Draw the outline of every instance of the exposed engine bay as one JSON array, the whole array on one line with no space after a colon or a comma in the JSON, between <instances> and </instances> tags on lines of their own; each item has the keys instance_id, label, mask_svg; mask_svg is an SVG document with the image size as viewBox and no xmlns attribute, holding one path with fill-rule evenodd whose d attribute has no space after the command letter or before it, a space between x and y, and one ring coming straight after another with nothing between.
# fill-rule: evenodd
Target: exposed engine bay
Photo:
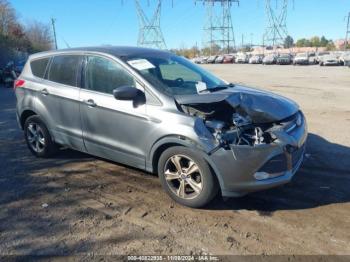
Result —
<instances>
[{"instance_id":1,"label":"exposed engine bay","mask_svg":"<svg viewBox=\"0 0 350 262\"><path fill-rule=\"evenodd\" d=\"M289 99L270 93L251 89L237 86L220 92L205 94L175 97L180 110L202 121L204 125L221 145L244 145L253 146L265 144L270 144L278 139L282 140L287 144L296 144L292 137L287 134L294 128L301 125L302 120L302 116L297 105Z\"/></svg>"},{"instance_id":2,"label":"exposed engine bay","mask_svg":"<svg viewBox=\"0 0 350 262\"><path fill-rule=\"evenodd\" d=\"M265 130L273 126L269 124L260 125L253 124L249 116L243 116L238 113L230 106L224 106L224 102L220 103L215 103L208 105L182 106L183 111L193 116L201 118L208 129L216 139L222 144L250 145L252 146L262 144L271 143L273 139L269 133L265 132Z\"/></svg>"},{"instance_id":3,"label":"exposed engine bay","mask_svg":"<svg viewBox=\"0 0 350 262\"><path fill-rule=\"evenodd\" d=\"M205 104L181 105L181 109L186 113L202 120L204 124L217 141L222 145L246 145L253 146L273 143L278 137L278 132L291 131L296 125L296 120L300 121L300 113L297 113L283 120L279 121L264 123L254 123L250 116L245 113L244 111L239 108L235 109L228 103L226 101L216 102L217 103Z\"/></svg>"}]
</instances>

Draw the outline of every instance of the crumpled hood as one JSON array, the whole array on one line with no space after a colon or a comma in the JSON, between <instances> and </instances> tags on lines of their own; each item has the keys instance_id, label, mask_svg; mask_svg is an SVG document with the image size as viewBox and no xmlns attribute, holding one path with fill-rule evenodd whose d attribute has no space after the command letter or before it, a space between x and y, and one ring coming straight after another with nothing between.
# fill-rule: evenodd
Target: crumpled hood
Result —
<instances>
[{"instance_id":1,"label":"crumpled hood","mask_svg":"<svg viewBox=\"0 0 350 262\"><path fill-rule=\"evenodd\" d=\"M179 95L175 96L175 100L181 105L190 105L194 106L200 104L209 104L213 103L226 102L234 108L236 112L244 116L248 115L251 119L253 123L267 123L276 122L285 119L299 111L299 106L291 100L282 96L269 92L242 86L235 85L235 87L211 93L188 95Z\"/></svg>"}]
</instances>

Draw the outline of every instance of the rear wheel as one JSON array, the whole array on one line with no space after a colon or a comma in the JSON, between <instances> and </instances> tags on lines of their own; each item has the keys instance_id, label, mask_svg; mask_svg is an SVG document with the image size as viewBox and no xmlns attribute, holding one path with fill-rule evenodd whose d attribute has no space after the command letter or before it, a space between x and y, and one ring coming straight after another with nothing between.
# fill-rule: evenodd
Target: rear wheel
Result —
<instances>
[{"instance_id":1,"label":"rear wheel","mask_svg":"<svg viewBox=\"0 0 350 262\"><path fill-rule=\"evenodd\" d=\"M28 147L33 154L38 157L49 157L54 154L57 150L57 145L53 142L48 130L44 123L39 116L34 115L30 117L25 121L24 130L25 139Z\"/></svg>"},{"instance_id":2,"label":"rear wheel","mask_svg":"<svg viewBox=\"0 0 350 262\"><path fill-rule=\"evenodd\" d=\"M159 160L158 167L158 172L161 183L166 192L176 201L181 204L187 206L197 208L201 207L209 203L218 193L218 184L215 175L211 170L207 162L201 157L195 151L185 147L179 146L170 148L164 151Z\"/></svg>"}]
</instances>

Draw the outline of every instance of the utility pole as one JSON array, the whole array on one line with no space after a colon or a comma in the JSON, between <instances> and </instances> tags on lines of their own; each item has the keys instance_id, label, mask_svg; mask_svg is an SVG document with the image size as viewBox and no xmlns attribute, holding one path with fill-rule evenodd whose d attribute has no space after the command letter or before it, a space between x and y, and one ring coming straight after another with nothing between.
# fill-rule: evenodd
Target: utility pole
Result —
<instances>
[{"instance_id":1,"label":"utility pole","mask_svg":"<svg viewBox=\"0 0 350 262\"><path fill-rule=\"evenodd\" d=\"M350 31L350 11L347 18L347 25L346 34L344 46L344 52L347 48L348 44L348 39Z\"/></svg>"},{"instance_id":2,"label":"utility pole","mask_svg":"<svg viewBox=\"0 0 350 262\"><path fill-rule=\"evenodd\" d=\"M56 30L55 25L56 19L52 18L51 19L52 27L54 36L55 46L56 51L58 48L57 43Z\"/></svg>"},{"instance_id":3,"label":"utility pole","mask_svg":"<svg viewBox=\"0 0 350 262\"><path fill-rule=\"evenodd\" d=\"M253 33L251 33L250 36L251 37L250 48L251 50L253 47Z\"/></svg>"}]
</instances>

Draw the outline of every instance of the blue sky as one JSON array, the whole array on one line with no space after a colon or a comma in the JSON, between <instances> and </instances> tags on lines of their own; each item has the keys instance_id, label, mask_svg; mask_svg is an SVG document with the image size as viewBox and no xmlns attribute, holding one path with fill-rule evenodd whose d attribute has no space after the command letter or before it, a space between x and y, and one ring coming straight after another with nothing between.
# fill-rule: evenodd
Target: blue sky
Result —
<instances>
[{"instance_id":1,"label":"blue sky","mask_svg":"<svg viewBox=\"0 0 350 262\"><path fill-rule=\"evenodd\" d=\"M138 32L138 23L134 0L123 0L123 6L120 0L10 0L17 11L21 20L25 23L35 19L45 23L49 22L51 17L56 18L58 44L60 48L66 47L65 41L72 47L108 44L115 45L136 45ZM350 10L350 0L295 0L294 7L290 3L287 22L289 34L295 39L317 35L324 35L328 38L336 39L345 37L345 28L346 24L345 17ZM171 5L171 0L163 0L162 16L161 25L168 48L176 48L182 46L189 47L197 43L201 47L203 34L202 30L205 17L205 8L200 4L194 5L194 0L174 0L174 6ZM260 44L265 25L264 0L240 0L240 6L232 8L233 23L235 28L236 42L241 43L242 33L248 44L253 36L253 43ZM151 4L147 9L147 0L140 0L149 12L154 6L150 0Z\"/></svg>"}]
</instances>

